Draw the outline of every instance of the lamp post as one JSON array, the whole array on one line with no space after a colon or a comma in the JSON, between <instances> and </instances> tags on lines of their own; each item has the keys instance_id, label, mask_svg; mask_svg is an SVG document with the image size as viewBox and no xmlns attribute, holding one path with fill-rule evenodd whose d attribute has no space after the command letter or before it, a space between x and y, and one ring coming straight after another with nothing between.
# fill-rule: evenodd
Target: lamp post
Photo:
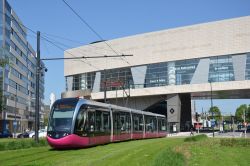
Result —
<instances>
[{"instance_id":1,"label":"lamp post","mask_svg":"<svg viewBox=\"0 0 250 166\"><path fill-rule=\"evenodd\" d=\"M209 80L210 86L210 90L211 88L210 92L211 106L212 118L214 121L214 115L213 108L213 104L212 91L212 82L213 81ZM213 133L213 138L214 136L214 123L212 127Z\"/></svg>"}]
</instances>

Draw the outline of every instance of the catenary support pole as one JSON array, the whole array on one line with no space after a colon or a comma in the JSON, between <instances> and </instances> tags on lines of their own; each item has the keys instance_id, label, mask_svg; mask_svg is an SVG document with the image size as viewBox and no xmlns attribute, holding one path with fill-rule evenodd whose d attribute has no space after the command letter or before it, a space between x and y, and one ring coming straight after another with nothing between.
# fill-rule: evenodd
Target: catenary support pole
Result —
<instances>
[{"instance_id":1,"label":"catenary support pole","mask_svg":"<svg viewBox=\"0 0 250 166\"><path fill-rule=\"evenodd\" d=\"M39 86L40 88L39 80L40 82L40 69L41 71L40 66L40 31L38 31L37 34L37 57L36 74L36 100L35 117L35 142L39 143L39 134L38 136L39 126L40 122L39 121L40 103Z\"/></svg>"},{"instance_id":2,"label":"catenary support pole","mask_svg":"<svg viewBox=\"0 0 250 166\"><path fill-rule=\"evenodd\" d=\"M215 126L214 121L214 117L213 104L212 90L212 83L210 80L210 89L211 87L210 95L211 99L210 97L211 101L211 108L212 114L213 124L212 128L213 134L213 138L215 136L214 133L214 124Z\"/></svg>"}]
</instances>

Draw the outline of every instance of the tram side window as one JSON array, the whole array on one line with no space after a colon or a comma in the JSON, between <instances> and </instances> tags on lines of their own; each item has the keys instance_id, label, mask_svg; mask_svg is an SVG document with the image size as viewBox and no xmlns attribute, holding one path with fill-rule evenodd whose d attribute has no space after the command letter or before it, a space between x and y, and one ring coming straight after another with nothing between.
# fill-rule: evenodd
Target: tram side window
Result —
<instances>
[{"instance_id":1,"label":"tram side window","mask_svg":"<svg viewBox=\"0 0 250 166\"><path fill-rule=\"evenodd\" d=\"M88 114L89 130L87 131L92 132L99 133L110 132L111 125L110 124L110 116L109 112L106 112L98 110L91 110L93 111L89 111Z\"/></svg>"},{"instance_id":2,"label":"tram side window","mask_svg":"<svg viewBox=\"0 0 250 166\"><path fill-rule=\"evenodd\" d=\"M102 112L100 111L96 111L96 112L95 116L96 114L95 119L95 131L98 132L103 131L102 124Z\"/></svg>"},{"instance_id":3,"label":"tram side window","mask_svg":"<svg viewBox=\"0 0 250 166\"><path fill-rule=\"evenodd\" d=\"M157 118L156 117L152 117L153 128L153 132L156 132L157 130Z\"/></svg>"},{"instance_id":4,"label":"tram side window","mask_svg":"<svg viewBox=\"0 0 250 166\"><path fill-rule=\"evenodd\" d=\"M87 125L86 127L87 116L86 109L85 109L82 107L81 107L77 116L76 120L75 129L75 133L79 135L84 136L86 135L86 131Z\"/></svg>"},{"instance_id":5,"label":"tram side window","mask_svg":"<svg viewBox=\"0 0 250 166\"><path fill-rule=\"evenodd\" d=\"M131 129L131 118L129 113L126 113L126 123L125 121L126 132L130 133Z\"/></svg>"},{"instance_id":6,"label":"tram side window","mask_svg":"<svg viewBox=\"0 0 250 166\"><path fill-rule=\"evenodd\" d=\"M144 126L143 117L142 115L139 115L139 131L143 131L144 130Z\"/></svg>"},{"instance_id":7,"label":"tram side window","mask_svg":"<svg viewBox=\"0 0 250 166\"><path fill-rule=\"evenodd\" d=\"M126 121L126 115L125 114L121 114L120 117L121 131L125 131L126 129L125 125Z\"/></svg>"},{"instance_id":8,"label":"tram side window","mask_svg":"<svg viewBox=\"0 0 250 166\"><path fill-rule=\"evenodd\" d=\"M111 128L110 121L110 116L109 112L103 112L103 130L106 132L110 132Z\"/></svg>"},{"instance_id":9,"label":"tram side window","mask_svg":"<svg viewBox=\"0 0 250 166\"><path fill-rule=\"evenodd\" d=\"M95 130L95 112L94 112L90 111L92 112L88 112L88 123L89 121L88 130L90 132L94 132Z\"/></svg>"},{"instance_id":10,"label":"tram side window","mask_svg":"<svg viewBox=\"0 0 250 166\"><path fill-rule=\"evenodd\" d=\"M146 128L146 132L153 132L157 131L157 122L156 117L150 116L145 116L146 118L146 123L145 121Z\"/></svg>"},{"instance_id":11,"label":"tram side window","mask_svg":"<svg viewBox=\"0 0 250 166\"><path fill-rule=\"evenodd\" d=\"M114 130L114 134L116 134L120 133L121 129L120 117L120 113L118 112L113 112L113 120Z\"/></svg>"},{"instance_id":12,"label":"tram side window","mask_svg":"<svg viewBox=\"0 0 250 166\"><path fill-rule=\"evenodd\" d=\"M134 114L133 115L133 129L135 132L142 131L143 131L143 119L142 115Z\"/></svg>"},{"instance_id":13,"label":"tram side window","mask_svg":"<svg viewBox=\"0 0 250 166\"><path fill-rule=\"evenodd\" d=\"M150 116L145 116L145 122L146 128L146 132L151 132L152 131L152 127L151 120Z\"/></svg>"},{"instance_id":14,"label":"tram side window","mask_svg":"<svg viewBox=\"0 0 250 166\"><path fill-rule=\"evenodd\" d=\"M159 118L158 121L159 131L166 131L166 120L162 118Z\"/></svg>"},{"instance_id":15,"label":"tram side window","mask_svg":"<svg viewBox=\"0 0 250 166\"><path fill-rule=\"evenodd\" d=\"M121 114L120 112L120 117L121 131L124 132L129 133L131 129L131 121L130 114L128 113L122 112Z\"/></svg>"},{"instance_id":16,"label":"tram side window","mask_svg":"<svg viewBox=\"0 0 250 166\"><path fill-rule=\"evenodd\" d=\"M133 115L133 130L135 131L139 131L139 119L138 115L134 114Z\"/></svg>"}]
</instances>

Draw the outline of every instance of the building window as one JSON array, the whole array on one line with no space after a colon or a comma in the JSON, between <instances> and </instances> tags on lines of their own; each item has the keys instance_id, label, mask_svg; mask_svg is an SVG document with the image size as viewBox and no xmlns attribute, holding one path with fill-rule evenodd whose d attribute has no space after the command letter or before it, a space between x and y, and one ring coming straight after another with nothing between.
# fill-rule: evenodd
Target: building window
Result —
<instances>
[{"instance_id":1,"label":"building window","mask_svg":"<svg viewBox=\"0 0 250 166\"><path fill-rule=\"evenodd\" d=\"M250 53L247 54L246 65L246 69L245 78L246 80L250 80Z\"/></svg>"},{"instance_id":2,"label":"building window","mask_svg":"<svg viewBox=\"0 0 250 166\"><path fill-rule=\"evenodd\" d=\"M218 57L211 57L210 59L209 76L208 81L215 82L233 81L235 80L234 75L234 73L232 61L232 57L230 56L220 56Z\"/></svg>"},{"instance_id":3,"label":"building window","mask_svg":"<svg viewBox=\"0 0 250 166\"><path fill-rule=\"evenodd\" d=\"M191 81L194 73L199 62L199 59L192 59L188 60L184 60L172 62L165 62L154 64L150 64L147 66L147 70L145 82L145 87L154 87L170 85L177 85L190 84Z\"/></svg>"},{"instance_id":4,"label":"building window","mask_svg":"<svg viewBox=\"0 0 250 166\"><path fill-rule=\"evenodd\" d=\"M168 82L167 72L168 74L168 66L167 62L161 62L163 63L151 64L147 65L147 68L145 80L145 87L149 87L166 86Z\"/></svg>"},{"instance_id":5,"label":"building window","mask_svg":"<svg viewBox=\"0 0 250 166\"><path fill-rule=\"evenodd\" d=\"M73 77L72 90L84 90L88 89L92 90L93 88L95 76L95 72L90 72L92 73L85 73L77 75L71 76L69 77ZM67 81L67 85L66 86L68 90L71 90L70 86L68 84L72 82L67 80L70 80L68 76L66 79Z\"/></svg>"},{"instance_id":6,"label":"building window","mask_svg":"<svg viewBox=\"0 0 250 166\"><path fill-rule=\"evenodd\" d=\"M190 84L191 81L194 73L198 65L199 61L199 59L189 59L191 60L187 60L177 61L175 63L175 69L176 81L176 85Z\"/></svg>"},{"instance_id":7,"label":"building window","mask_svg":"<svg viewBox=\"0 0 250 166\"><path fill-rule=\"evenodd\" d=\"M118 69L114 69L103 71L101 73L101 83L100 88L101 86L101 91L104 91L105 84L106 85L106 89L107 91L118 90L125 88L129 88L130 87L134 84L133 81L132 74L130 68L122 68ZM106 81L105 78L105 72L106 74Z\"/></svg>"}]
</instances>

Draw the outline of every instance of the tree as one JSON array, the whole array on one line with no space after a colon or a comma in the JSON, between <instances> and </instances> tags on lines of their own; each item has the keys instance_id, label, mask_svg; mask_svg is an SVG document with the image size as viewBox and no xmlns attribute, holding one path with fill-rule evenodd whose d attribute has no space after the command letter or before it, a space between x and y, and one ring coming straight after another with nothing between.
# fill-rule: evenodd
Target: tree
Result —
<instances>
[{"instance_id":1,"label":"tree","mask_svg":"<svg viewBox=\"0 0 250 166\"><path fill-rule=\"evenodd\" d=\"M250 122L250 105L247 106L246 104L244 104L240 105L236 110L235 115L237 121L239 122L243 122L244 120L244 111L246 111L246 122Z\"/></svg>"},{"instance_id":2,"label":"tree","mask_svg":"<svg viewBox=\"0 0 250 166\"><path fill-rule=\"evenodd\" d=\"M243 122L244 121L243 117L244 115L244 111L247 110L248 110L248 106L245 104L240 105L236 110L235 115L235 117L237 122Z\"/></svg>"},{"instance_id":3,"label":"tree","mask_svg":"<svg viewBox=\"0 0 250 166\"><path fill-rule=\"evenodd\" d=\"M220 109L216 106L213 106L212 108L211 106L209 112L211 116L209 117L212 118L212 114L214 116L215 120L220 120L221 118L221 113Z\"/></svg>"}]
</instances>

